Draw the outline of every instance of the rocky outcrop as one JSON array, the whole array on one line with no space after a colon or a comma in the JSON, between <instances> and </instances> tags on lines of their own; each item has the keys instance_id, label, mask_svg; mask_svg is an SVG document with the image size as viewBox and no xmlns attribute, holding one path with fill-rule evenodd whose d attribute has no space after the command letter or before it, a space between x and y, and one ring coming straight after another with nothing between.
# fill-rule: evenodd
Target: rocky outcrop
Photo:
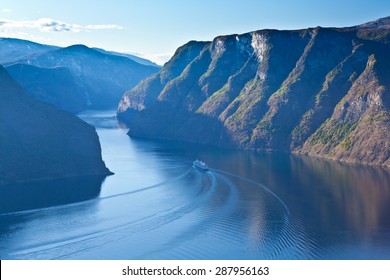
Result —
<instances>
[{"instance_id":1,"label":"rocky outcrop","mask_svg":"<svg viewBox=\"0 0 390 280\"><path fill-rule=\"evenodd\" d=\"M389 138L384 131L390 131L389 114L389 52L389 17L362 25L346 28L314 28L292 31L262 30L240 35L220 36L209 42L190 42L177 50L175 55L159 73L143 81L123 96L118 109L118 118L129 126L129 135L144 137L176 139L228 147L273 151L288 151L352 162L389 166Z\"/></svg>"},{"instance_id":2,"label":"rocky outcrop","mask_svg":"<svg viewBox=\"0 0 390 280\"><path fill-rule=\"evenodd\" d=\"M0 185L38 180L44 180L78 176L91 175L105 176L111 174L102 160L100 145L97 134L94 128L71 114L35 100L23 92L22 88L14 81L4 68L0 66L0 160Z\"/></svg>"}]
</instances>

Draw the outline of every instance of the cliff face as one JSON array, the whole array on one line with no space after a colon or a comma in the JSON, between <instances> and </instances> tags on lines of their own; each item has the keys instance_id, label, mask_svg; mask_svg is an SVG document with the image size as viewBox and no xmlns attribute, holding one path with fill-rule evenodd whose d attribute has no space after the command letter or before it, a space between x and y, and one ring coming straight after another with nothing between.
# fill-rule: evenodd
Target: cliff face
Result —
<instances>
[{"instance_id":1,"label":"cliff face","mask_svg":"<svg viewBox=\"0 0 390 280\"><path fill-rule=\"evenodd\" d=\"M355 81L347 93L336 106L330 118L323 122L319 129L307 139L300 151L301 152L311 155L337 159L352 162L360 162L370 164L382 165L390 167L390 138L388 134L390 130L390 94L389 87L390 83L389 66L390 56L386 55L378 61L375 55L371 55L364 70ZM387 68L384 72L382 67Z\"/></svg>"},{"instance_id":2,"label":"cliff face","mask_svg":"<svg viewBox=\"0 0 390 280\"><path fill-rule=\"evenodd\" d=\"M190 42L177 50L175 55L159 73L143 81L124 95L119 105L118 118L129 126L129 135L145 137L177 139L229 147L263 150L288 151L353 162L389 166L390 150L389 138L385 132L390 131L389 114L390 52L389 27L390 17L359 26L347 28L316 28L294 31L263 30L241 35L234 35L217 37L211 42Z\"/></svg>"},{"instance_id":3,"label":"cliff face","mask_svg":"<svg viewBox=\"0 0 390 280\"><path fill-rule=\"evenodd\" d=\"M23 92L21 88L11 77L4 68L0 67L0 160L0 185L37 180L53 179L66 177L90 175L106 176L110 173L102 160L100 144L95 129L71 114L57 109L53 106L36 101Z\"/></svg>"}]
</instances>

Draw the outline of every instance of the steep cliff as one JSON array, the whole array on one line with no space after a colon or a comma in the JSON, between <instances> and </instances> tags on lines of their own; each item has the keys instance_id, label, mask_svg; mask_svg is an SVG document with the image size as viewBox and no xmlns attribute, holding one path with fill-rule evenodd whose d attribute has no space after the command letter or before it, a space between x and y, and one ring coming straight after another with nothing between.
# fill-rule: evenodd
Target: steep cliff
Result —
<instances>
[{"instance_id":1,"label":"steep cliff","mask_svg":"<svg viewBox=\"0 0 390 280\"><path fill-rule=\"evenodd\" d=\"M95 175L104 176L110 174L102 160L100 144L95 129L71 114L57 109L50 105L39 102L24 93L20 86L14 81L4 68L0 66L0 160L0 185L37 180L55 179L59 178L89 175Z\"/></svg>"},{"instance_id":2,"label":"steep cliff","mask_svg":"<svg viewBox=\"0 0 390 280\"><path fill-rule=\"evenodd\" d=\"M390 17L350 28L314 28L292 31L262 30L240 35L220 36L209 42L190 42L177 50L175 55L159 73L143 81L123 96L118 109L118 118L129 126L129 135L145 137L176 139L228 147L273 151L289 151L346 161L389 166L390 150L389 138L384 131L390 131L389 114L390 50L389 29Z\"/></svg>"}]
</instances>

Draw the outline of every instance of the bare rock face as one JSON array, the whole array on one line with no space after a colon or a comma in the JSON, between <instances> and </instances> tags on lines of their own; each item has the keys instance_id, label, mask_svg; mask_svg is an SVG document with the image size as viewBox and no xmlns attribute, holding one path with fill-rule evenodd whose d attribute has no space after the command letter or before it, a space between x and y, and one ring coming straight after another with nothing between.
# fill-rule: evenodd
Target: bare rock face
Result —
<instances>
[{"instance_id":1,"label":"bare rock face","mask_svg":"<svg viewBox=\"0 0 390 280\"><path fill-rule=\"evenodd\" d=\"M130 127L129 134L142 137L175 139L227 147L273 151L286 151L352 162L389 166L389 136L384 132L389 131L390 39L390 17L358 26L345 28L314 28L292 31L262 30L240 35L220 36L209 42L190 42L177 50L175 55L159 73L143 81L123 96L118 109L118 118Z\"/></svg>"},{"instance_id":2,"label":"bare rock face","mask_svg":"<svg viewBox=\"0 0 390 280\"><path fill-rule=\"evenodd\" d=\"M55 179L69 177L89 175L105 176L112 173L106 167L102 160L99 140L94 128L71 114L57 109L53 106L39 102L27 95L11 77L4 68L0 66L0 160L0 185L39 180Z\"/></svg>"}]
</instances>

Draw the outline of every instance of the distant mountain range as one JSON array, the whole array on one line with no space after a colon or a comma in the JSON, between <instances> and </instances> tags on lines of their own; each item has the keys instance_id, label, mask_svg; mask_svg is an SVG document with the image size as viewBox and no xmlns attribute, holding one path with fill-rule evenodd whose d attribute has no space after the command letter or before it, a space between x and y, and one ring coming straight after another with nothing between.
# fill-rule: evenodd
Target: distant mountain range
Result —
<instances>
[{"instance_id":1,"label":"distant mountain range","mask_svg":"<svg viewBox=\"0 0 390 280\"><path fill-rule=\"evenodd\" d=\"M28 94L39 100L52 104L62 109L75 113L88 109L103 109L116 107L123 93L134 86L143 79L158 71L161 67L147 60L130 55L89 48L83 45L76 45L64 48L39 44L24 40L5 38L0 38L0 63L7 68L9 72Z\"/></svg>"},{"instance_id":2,"label":"distant mountain range","mask_svg":"<svg viewBox=\"0 0 390 280\"><path fill-rule=\"evenodd\" d=\"M390 167L390 17L357 26L345 28L325 28L319 27L292 31L262 30L239 35L220 36L209 42L190 42L178 49L173 57L159 72L144 80L124 95L119 105L118 118L129 126L129 135L154 138L175 139L227 147L271 151L291 152L339 160Z\"/></svg>"},{"instance_id":3,"label":"distant mountain range","mask_svg":"<svg viewBox=\"0 0 390 280\"><path fill-rule=\"evenodd\" d=\"M10 64L14 63L19 60L44 53L49 51L56 50L60 48L55 46L41 44L25 40L20 39L8 38L0 38L0 64L4 66Z\"/></svg>"},{"instance_id":4,"label":"distant mountain range","mask_svg":"<svg viewBox=\"0 0 390 280\"><path fill-rule=\"evenodd\" d=\"M162 67L151 61L134 55L126 53L121 53L112 51L108 51L100 48L93 48L93 49L103 53L111 55L120 56L126 57L140 64L146 65L148 66L152 66L160 68Z\"/></svg>"},{"instance_id":5,"label":"distant mountain range","mask_svg":"<svg viewBox=\"0 0 390 280\"><path fill-rule=\"evenodd\" d=\"M91 175L95 176L104 177L111 174L102 160L99 140L95 129L72 114L58 109L51 105L40 102L27 95L23 90L4 68L0 66L0 181L0 185L12 184L25 182Z\"/></svg>"}]
</instances>

